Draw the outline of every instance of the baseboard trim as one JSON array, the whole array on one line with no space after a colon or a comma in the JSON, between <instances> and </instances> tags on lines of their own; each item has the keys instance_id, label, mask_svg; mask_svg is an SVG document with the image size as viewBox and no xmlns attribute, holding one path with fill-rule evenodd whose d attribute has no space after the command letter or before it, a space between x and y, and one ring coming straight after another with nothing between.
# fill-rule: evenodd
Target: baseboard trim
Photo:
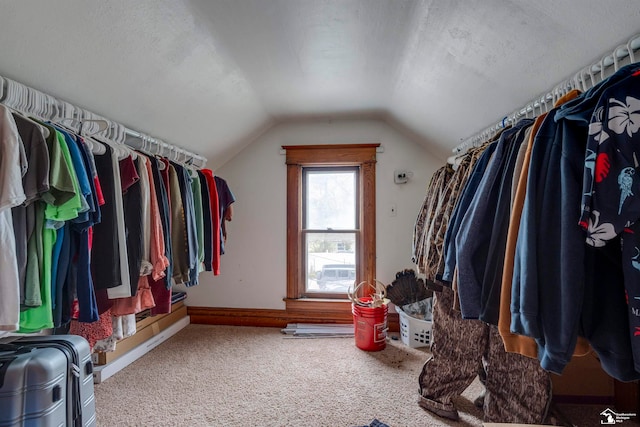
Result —
<instances>
[{"instance_id":1,"label":"baseboard trim","mask_svg":"<svg viewBox=\"0 0 640 427\"><path fill-rule=\"evenodd\" d=\"M316 313L302 313L298 312L292 313L285 310L206 307L188 306L187 311L193 324L269 327L276 327L280 328L284 327L289 323L336 323L347 324L353 321L352 316L334 312ZM387 320L390 332L399 332L399 317L397 313L389 313Z\"/></svg>"}]
</instances>

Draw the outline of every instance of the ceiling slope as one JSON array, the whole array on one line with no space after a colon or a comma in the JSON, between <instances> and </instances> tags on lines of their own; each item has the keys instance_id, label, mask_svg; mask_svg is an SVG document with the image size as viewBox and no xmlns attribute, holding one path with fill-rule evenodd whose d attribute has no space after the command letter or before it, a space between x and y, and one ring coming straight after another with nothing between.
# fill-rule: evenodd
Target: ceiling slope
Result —
<instances>
[{"instance_id":1,"label":"ceiling slope","mask_svg":"<svg viewBox=\"0 0 640 427\"><path fill-rule=\"evenodd\" d=\"M598 1L590 0L576 1L438 0L139 0L134 2L122 0L3 1L0 16L0 74L172 143L209 157L209 165L217 168L274 123L319 116L342 117L357 115L381 117L414 136L415 140L443 158L461 141L548 90L640 30L640 4L635 0Z\"/></svg>"}]
</instances>

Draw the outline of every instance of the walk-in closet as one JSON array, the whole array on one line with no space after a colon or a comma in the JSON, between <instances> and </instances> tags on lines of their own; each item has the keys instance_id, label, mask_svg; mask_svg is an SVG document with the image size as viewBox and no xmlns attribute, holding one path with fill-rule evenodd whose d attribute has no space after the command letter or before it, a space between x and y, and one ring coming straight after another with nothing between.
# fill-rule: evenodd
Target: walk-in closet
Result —
<instances>
[{"instance_id":1,"label":"walk-in closet","mask_svg":"<svg viewBox=\"0 0 640 427\"><path fill-rule=\"evenodd\" d=\"M640 4L634 0L537 1L501 0L58 0L0 1L0 427L41 425L346 426L407 427L450 425L492 426L496 423L564 426L639 423L640 416L640 227ZM363 332L364 308L384 308Z\"/></svg>"}]
</instances>

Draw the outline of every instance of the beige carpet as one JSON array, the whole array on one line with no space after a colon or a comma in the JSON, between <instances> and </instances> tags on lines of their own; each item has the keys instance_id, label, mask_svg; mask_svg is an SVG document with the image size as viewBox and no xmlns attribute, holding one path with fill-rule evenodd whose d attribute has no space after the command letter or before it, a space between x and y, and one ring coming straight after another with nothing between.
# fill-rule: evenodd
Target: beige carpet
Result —
<instances>
[{"instance_id":1,"label":"beige carpet","mask_svg":"<svg viewBox=\"0 0 640 427\"><path fill-rule=\"evenodd\" d=\"M266 328L190 325L177 335L95 388L98 426L302 426L347 427L368 425L375 418L393 427L457 425L481 426L482 412L472 405L482 386L476 381L457 402L462 422L449 423L422 410L417 404L417 377L429 354L423 349L412 349L397 341L390 341L382 352L366 352L356 348L353 338L286 338L278 329Z\"/></svg>"},{"instance_id":2,"label":"beige carpet","mask_svg":"<svg viewBox=\"0 0 640 427\"><path fill-rule=\"evenodd\" d=\"M378 352L365 352L356 347L353 338L286 338L279 329L244 327L190 325L175 336L114 376L95 387L98 426L196 426L349 427L369 425L374 418L392 427L459 426L482 426L482 412L471 404L483 388L477 379L456 402L461 418L459 422L451 422L425 412L417 405L418 375L429 354L425 349L412 349L390 339L385 350ZM573 423L579 426L599 425L599 412L605 408L576 405L561 407Z\"/></svg>"}]
</instances>

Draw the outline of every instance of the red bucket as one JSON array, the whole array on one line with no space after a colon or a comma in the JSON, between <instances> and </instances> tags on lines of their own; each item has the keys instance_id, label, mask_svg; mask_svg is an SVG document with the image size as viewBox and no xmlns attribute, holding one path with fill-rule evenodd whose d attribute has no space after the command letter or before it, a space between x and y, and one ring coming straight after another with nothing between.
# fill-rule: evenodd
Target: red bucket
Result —
<instances>
[{"instance_id":1,"label":"red bucket","mask_svg":"<svg viewBox=\"0 0 640 427\"><path fill-rule=\"evenodd\" d=\"M358 348L367 351L379 351L384 349L386 345L387 327L387 317L388 307L386 303L379 307L368 307L352 304L352 309L354 324L355 343ZM363 302L371 301L372 297L364 297L359 300Z\"/></svg>"}]
</instances>

